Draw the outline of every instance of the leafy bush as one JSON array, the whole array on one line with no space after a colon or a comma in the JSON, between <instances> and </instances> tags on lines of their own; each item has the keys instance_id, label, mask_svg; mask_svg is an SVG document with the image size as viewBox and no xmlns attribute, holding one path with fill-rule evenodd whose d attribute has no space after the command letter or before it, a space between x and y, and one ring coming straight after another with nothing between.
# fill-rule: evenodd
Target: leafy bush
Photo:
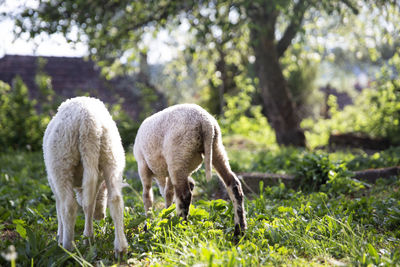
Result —
<instances>
[{"instance_id":1,"label":"leafy bush","mask_svg":"<svg viewBox=\"0 0 400 267\"><path fill-rule=\"evenodd\" d=\"M345 163L341 162L332 162L327 154L306 154L298 165L297 172L297 177L300 187L304 190L309 190L314 191L321 190L331 194L350 193L360 190L358 189L365 188L361 182L351 179L352 174L348 171Z\"/></svg>"},{"instance_id":2,"label":"leafy bush","mask_svg":"<svg viewBox=\"0 0 400 267\"><path fill-rule=\"evenodd\" d=\"M317 77L319 64L319 55L306 51L300 43L296 43L289 49L281 59L281 63L283 67L283 73L285 77L295 105L297 110L296 111L299 117L303 118L315 115L321 108L320 102L322 97L318 91L315 82Z\"/></svg>"},{"instance_id":3,"label":"leafy bush","mask_svg":"<svg viewBox=\"0 0 400 267\"><path fill-rule=\"evenodd\" d=\"M52 116L56 114L58 106L60 105L62 101L61 97L56 94L53 88L52 83L51 77L44 70L45 64L48 62L42 58L38 58L38 65L37 72L35 76L35 82L39 90L39 93L37 101L40 104L36 108L40 113L44 121L42 123L45 128Z\"/></svg>"},{"instance_id":4,"label":"leafy bush","mask_svg":"<svg viewBox=\"0 0 400 267\"><path fill-rule=\"evenodd\" d=\"M115 104L108 107L113 118L116 123L119 133L121 137L122 143L126 151L129 150L130 145L132 145L135 139L137 131L140 125L140 123L134 121L122 108L121 104Z\"/></svg>"},{"instance_id":5,"label":"leafy bush","mask_svg":"<svg viewBox=\"0 0 400 267\"><path fill-rule=\"evenodd\" d=\"M370 156L365 153L360 154L362 155L355 156L348 160L347 165L349 169L354 170L361 170L371 168L378 168L396 166L400 165L400 147L392 147L384 151L376 152Z\"/></svg>"},{"instance_id":6,"label":"leafy bush","mask_svg":"<svg viewBox=\"0 0 400 267\"><path fill-rule=\"evenodd\" d=\"M235 172L260 172L288 174L297 174L305 163L305 158L310 157L326 157L330 164L343 165L345 169L352 171L363 170L371 168L379 168L396 166L400 164L400 147L393 147L386 150L369 154L359 149L349 151L343 150L332 152L327 155L325 151L317 150L311 153L307 150L288 147L284 147L277 149L271 149L268 147L259 146L254 149L242 148L242 146L234 145L230 144L227 148L231 167Z\"/></svg>"},{"instance_id":7,"label":"leafy bush","mask_svg":"<svg viewBox=\"0 0 400 267\"><path fill-rule=\"evenodd\" d=\"M40 148L42 136L43 136L43 126L41 122L41 117L36 113L35 106L36 102L29 99L28 90L20 77L17 77L13 80L12 87L5 83L0 81L0 150L6 150L10 148L17 149L24 149L26 148L36 150Z\"/></svg>"},{"instance_id":8,"label":"leafy bush","mask_svg":"<svg viewBox=\"0 0 400 267\"><path fill-rule=\"evenodd\" d=\"M296 149L292 147L283 147L279 149L272 148L269 146L263 146L259 145L254 149L244 149L241 147L234 146L228 148L228 153L230 160L230 164L232 169L237 172L258 172L281 173L295 173L297 166L301 160L301 156L302 150Z\"/></svg>"},{"instance_id":9,"label":"leafy bush","mask_svg":"<svg viewBox=\"0 0 400 267\"><path fill-rule=\"evenodd\" d=\"M62 103L62 99L56 96L51 84L51 77L41 71L39 66L38 74L35 77L35 81L38 87L39 91L38 100L30 100L29 96L28 89L20 77L17 76L12 82L12 86L0 81L0 117L0 150L18 149L40 150L42 145L42 139L46 128L52 117L56 114L58 106ZM119 103L108 107L113 118L115 120L120 133L123 144L126 150L134 141L140 123L136 122L126 114Z\"/></svg>"},{"instance_id":10,"label":"leafy bush","mask_svg":"<svg viewBox=\"0 0 400 267\"><path fill-rule=\"evenodd\" d=\"M240 91L237 95L231 96L226 96L226 100L227 104L224 110L223 116L220 120L220 124L223 135L238 135L252 140L260 144L275 146L276 144L276 138L274 132L261 112L261 106L252 105L251 100L251 95L255 90L253 82L251 79L240 76L235 77L235 82L239 85Z\"/></svg>"},{"instance_id":11,"label":"leafy bush","mask_svg":"<svg viewBox=\"0 0 400 267\"><path fill-rule=\"evenodd\" d=\"M328 101L330 109L331 118L326 120L322 119L316 122L309 118L302 121L302 127L307 129L306 134L307 141L311 148L327 144L330 133L335 132L343 133L348 132L358 132L372 137L387 138L395 144L400 144L400 79L398 75L400 72L400 58L399 54L395 54L387 66L382 69L375 82L372 83L370 89L364 89L356 99L354 105L346 106L343 111L339 111L337 107L336 98L331 95Z\"/></svg>"}]
</instances>

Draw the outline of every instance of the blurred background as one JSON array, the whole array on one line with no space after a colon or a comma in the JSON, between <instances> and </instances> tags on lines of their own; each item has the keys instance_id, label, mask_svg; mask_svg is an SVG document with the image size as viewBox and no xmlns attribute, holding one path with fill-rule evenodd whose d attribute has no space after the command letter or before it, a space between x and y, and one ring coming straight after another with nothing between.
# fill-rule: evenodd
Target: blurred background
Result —
<instances>
[{"instance_id":1,"label":"blurred background","mask_svg":"<svg viewBox=\"0 0 400 267\"><path fill-rule=\"evenodd\" d=\"M397 1L342 0L328 1L301 0L245 1L192 1L156 0L152 1L20 0L0 0L0 149L40 149L44 129L60 103L68 98L80 95L97 97L106 103L118 125L125 147L132 145L138 127L143 119L157 111L176 103L193 102L202 106L219 119L227 145L249 148L288 146L306 147L310 149L340 146L354 146L366 149L382 149L399 144L400 84L398 73L400 68L399 45L400 6Z\"/></svg>"},{"instance_id":2,"label":"blurred background","mask_svg":"<svg viewBox=\"0 0 400 267\"><path fill-rule=\"evenodd\" d=\"M114 266L120 264L139 266L400 266L400 55L400 4L397 0L121 0L0 0L0 266L41 266ZM48 184L41 148L44 130L64 99L82 95L96 97L104 101L117 124L126 152L124 179L129 186L124 188L124 227L130 247L124 261L116 262L113 251L114 226L110 216L94 224L96 242L88 246L83 242L84 216L78 216L76 224L76 250L67 253L56 244L57 222L55 199ZM168 106L186 102L198 103L216 117L220 125L231 168L237 175L244 189L248 228L240 241L233 237L234 225L233 207L221 181L217 179L206 181L204 167L194 173L195 186L189 220L181 223L172 208L166 209L158 187L154 186L154 216L147 220L142 201L142 187L132 149L138 127L146 117Z\"/></svg>"}]
</instances>

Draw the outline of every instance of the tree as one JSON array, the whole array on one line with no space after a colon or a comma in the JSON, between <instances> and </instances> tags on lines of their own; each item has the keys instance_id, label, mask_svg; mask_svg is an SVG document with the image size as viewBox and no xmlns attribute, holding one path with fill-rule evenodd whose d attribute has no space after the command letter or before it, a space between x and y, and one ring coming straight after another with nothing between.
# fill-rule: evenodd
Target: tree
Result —
<instances>
[{"instance_id":1,"label":"tree","mask_svg":"<svg viewBox=\"0 0 400 267\"><path fill-rule=\"evenodd\" d=\"M171 22L179 23L183 17L193 21L192 28L201 22L208 30L218 29L227 36L238 28L238 25L246 25L250 32L249 44L255 57L255 65L256 75L263 102L263 111L276 133L278 143L285 145L305 146L305 139L287 83L283 75L280 59L301 30L305 12L313 12L316 16L324 13L343 12L347 9L357 13L357 0L335 0L331 1L303 0L292 1L286 0L221 0L187 1L167 0L137 1L123 0L117 1L56 0L52 1L40 1L38 8L28 8L16 16L17 33L29 32L31 37L35 36L43 32L52 33L61 32L69 40L74 42L83 40L89 45L92 56L95 60L114 61L123 56L135 55L137 45L144 34L152 29L159 29ZM228 17L223 25L216 25L214 11L207 14L207 10L217 9L223 5L229 11L225 13L225 17L237 13L237 20L234 24ZM221 49L220 54L220 68L224 68L224 55ZM222 86L221 93L226 89Z\"/></svg>"}]
</instances>

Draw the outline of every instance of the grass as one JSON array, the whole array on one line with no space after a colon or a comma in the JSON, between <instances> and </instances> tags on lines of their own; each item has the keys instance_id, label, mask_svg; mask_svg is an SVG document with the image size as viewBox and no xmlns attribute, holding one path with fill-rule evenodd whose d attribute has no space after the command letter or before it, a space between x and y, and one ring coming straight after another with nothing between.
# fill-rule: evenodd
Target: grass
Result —
<instances>
[{"instance_id":1,"label":"grass","mask_svg":"<svg viewBox=\"0 0 400 267\"><path fill-rule=\"evenodd\" d=\"M114 257L113 250L114 229L110 216L95 223L95 243L87 246L83 244L84 217L80 214L76 222L75 250L69 252L58 246L56 241L57 223L53 194L48 186L41 152L14 152L0 154L0 256L0 266L8 266L12 262L18 266L108 266L113 264L155 266L254 266L287 265L315 266L326 265L356 265L360 266L377 265L400 265L400 184L398 177L380 181L372 187L356 186L346 193L334 186L323 187L319 190L297 191L287 188L282 184L272 187L261 187L261 194L244 199L248 218L248 231L238 240L233 237L234 223L231 203L223 200L210 200L210 194L216 183L206 184L202 169L194 177L197 182L194 203L191 207L189 220L185 222L174 215L174 206L166 210L162 209L163 201L155 187L155 208L151 219L145 218L142 201L140 180L134 178L136 165L132 156L127 154L126 180L131 186L124 189L125 212L124 223L130 250L119 263ZM304 159L324 152L309 152L291 149L273 151L261 150L251 152L230 150L231 164L238 171L263 171L297 173L300 165L305 176L309 170ZM349 170L398 165L400 149L393 149L370 155L361 151L332 153L328 157L332 162L342 158ZM146 222L148 226L148 232L143 231ZM12 251L14 246L17 256Z\"/></svg>"}]
</instances>

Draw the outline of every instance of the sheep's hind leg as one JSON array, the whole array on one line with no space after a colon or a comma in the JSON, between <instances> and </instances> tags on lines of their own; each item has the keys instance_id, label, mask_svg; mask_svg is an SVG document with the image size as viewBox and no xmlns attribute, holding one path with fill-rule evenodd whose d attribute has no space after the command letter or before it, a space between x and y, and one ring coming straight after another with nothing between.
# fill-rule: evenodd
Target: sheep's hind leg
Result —
<instances>
[{"instance_id":1,"label":"sheep's hind leg","mask_svg":"<svg viewBox=\"0 0 400 267\"><path fill-rule=\"evenodd\" d=\"M174 196L174 188L172 184L171 180L168 176L166 179L166 185L164 191L165 201L165 208L168 208L172 203Z\"/></svg>"},{"instance_id":2,"label":"sheep's hind leg","mask_svg":"<svg viewBox=\"0 0 400 267\"><path fill-rule=\"evenodd\" d=\"M56 198L56 209L57 213L58 227L57 235L58 243L61 244L62 244L63 240L63 230L62 213L62 206L61 202L57 196Z\"/></svg>"},{"instance_id":3,"label":"sheep's hind leg","mask_svg":"<svg viewBox=\"0 0 400 267\"><path fill-rule=\"evenodd\" d=\"M75 198L72 183L73 178L71 174L71 164L66 164L63 162L58 161L56 165L52 166L53 171L49 181L52 190L55 196L56 200L56 205L58 224L58 243L68 250L72 250L72 242L74 239L74 230L78 206L78 204Z\"/></svg>"},{"instance_id":4,"label":"sheep's hind leg","mask_svg":"<svg viewBox=\"0 0 400 267\"><path fill-rule=\"evenodd\" d=\"M217 172L224 182L228 192L230 198L233 203L235 212L235 228L234 235L237 236L239 235L247 228L245 211L244 206L244 196L240 182L236 175L231 171L226 155L220 152L220 149L214 149L213 160L213 165Z\"/></svg>"},{"instance_id":5,"label":"sheep's hind leg","mask_svg":"<svg viewBox=\"0 0 400 267\"><path fill-rule=\"evenodd\" d=\"M92 166L97 166L97 164L90 165L84 166L83 180L82 185L82 206L85 216L85 222L84 233L83 233L85 237L89 238L89 242L93 241L93 220L97 193L99 188L98 177L98 168L92 168ZM87 241L84 242L87 243Z\"/></svg>"},{"instance_id":6,"label":"sheep's hind leg","mask_svg":"<svg viewBox=\"0 0 400 267\"><path fill-rule=\"evenodd\" d=\"M108 201L110 209L110 214L112 218L114 223L115 233L114 248L116 258L122 254L127 251L128 245L126 237L124 233L124 208L123 199L121 191L121 181L116 177L111 175L115 174L113 172L109 173L105 172L105 179L107 187L108 195Z\"/></svg>"},{"instance_id":7,"label":"sheep's hind leg","mask_svg":"<svg viewBox=\"0 0 400 267\"><path fill-rule=\"evenodd\" d=\"M60 238L59 242L62 243L63 247L68 250L72 250L72 242L74 239L74 230L77 212L78 205L74 196L73 189L67 186L62 189L61 194L63 195L63 199L59 206L60 211L61 209L61 213L62 235L60 232Z\"/></svg>"},{"instance_id":8,"label":"sheep's hind leg","mask_svg":"<svg viewBox=\"0 0 400 267\"><path fill-rule=\"evenodd\" d=\"M62 211L62 202L58 196L56 188L53 182L54 178L52 177L50 173L49 174L49 179L48 179L51 189L54 194L56 202L57 221L58 225L57 237L57 241L59 245L62 245L63 241L63 230Z\"/></svg>"}]
</instances>

